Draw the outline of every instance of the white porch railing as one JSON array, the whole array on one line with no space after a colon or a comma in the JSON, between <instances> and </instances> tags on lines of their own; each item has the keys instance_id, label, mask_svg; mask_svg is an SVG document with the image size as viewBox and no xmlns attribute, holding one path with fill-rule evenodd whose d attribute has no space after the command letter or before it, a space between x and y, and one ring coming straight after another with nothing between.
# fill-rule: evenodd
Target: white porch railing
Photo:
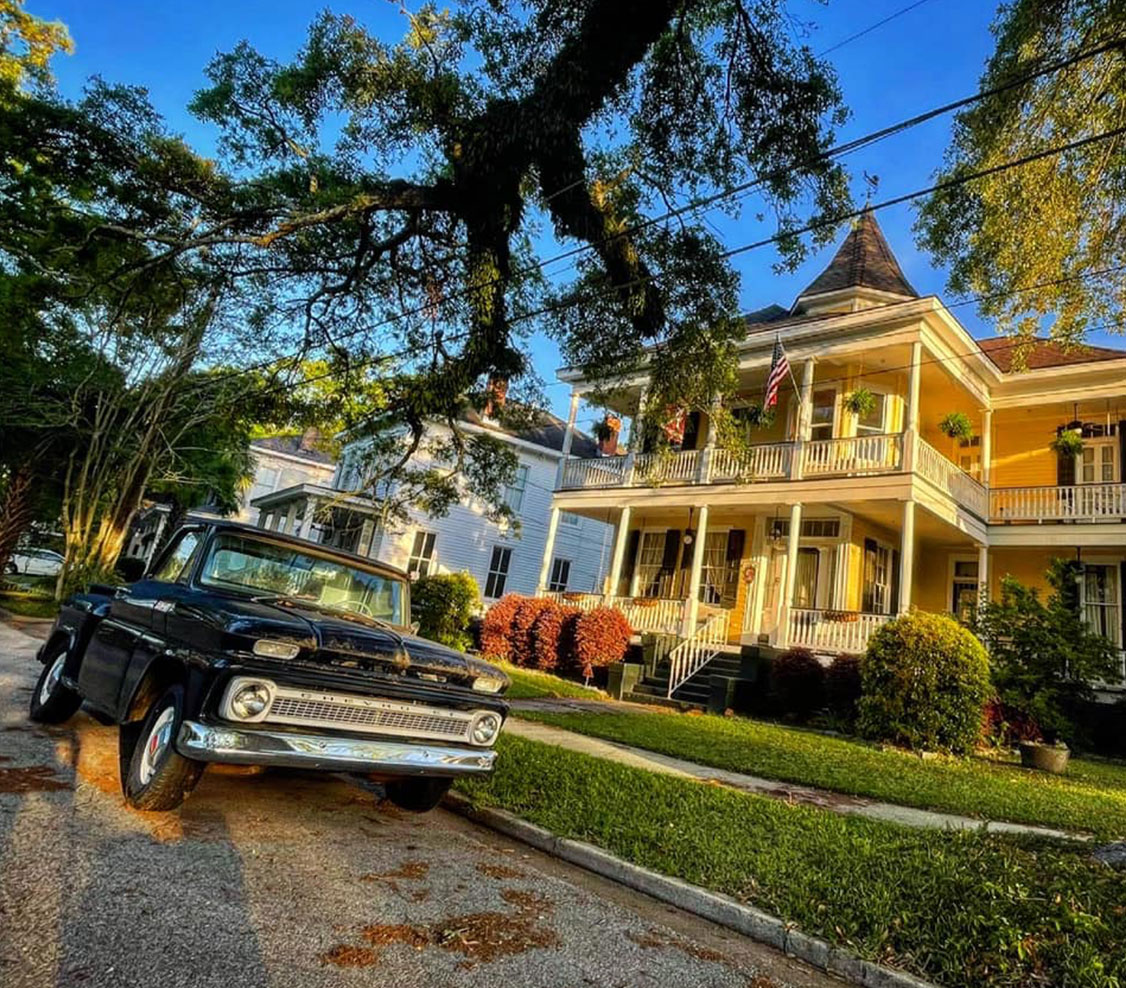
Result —
<instances>
[{"instance_id":1,"label":"white porch railing","mask_svg":"<svg viewBox=\"0 0 1126 988\"><path fill-rule=\"evenodd\" d=\"M650 632L678 635L682 632L686 600L674 598L639 598L591 593L544 591L538 595L587 612L601 606L612 606L621 610L635 632Z\"/></svg>"},{"instance_id":2,"label":"white porch railing","mask_svg":"<svg viewBox=\"0 0 1126 988\"><path fill-rule=\"evenodd\" d=\"M989 494L986 488L945 456L925 441L917 438L915 465L916 471L960 504L984 520L988 509Z\"/></svg>"},{"instance_id":3,"label":"white porch railing","mask_svg":"<svg viewBox=\"0 0 1126 988\"><path fill-rule=\"evenodd\" d=\"M709 479L713 482L733 481L743 483L765 480L779 480L789 477L793 444L785 442L770 444L754 445L739 451L716 448L712 453Z\"/></svg>"},{"instance_id":4,"label":"white porch railing","mask_svg":"<svg viewBox=\"0 0 1126 988\"><path fill-rule=\"evenodd\" d=\"M635 456L632 483L636 485L669 483L674 484L689 484L696 483L700 450L690 450L670 453L646 453Z\"/></svg>"},{"instance_id":5,"label":"white porch railing","mask_svg":"<svg viewBox=\"0 0 1126 988\"><path fill-rule=\"evenodd\" d=\"M1126 484L1112 483L1068 486L1022 487L994 489L990 491L990 520L996 522L1016 521L1031 522L1070 520L1097 521L1117 521L1126 516Z\"/></svg>"},{"instance_id":6,"label":"white porch railing","mask_svg":"<svg viewBox=\"0 0 1126 988\"><path fill-rule=\"evenodd\" d=\"M790 645L801 646L817 651L853 653L857 654L865 651L870 637L875 630L892 619L890 615L811 609L795 608L790 611L787 641Z\"/></svg>"},{"instance_id":7,"label":"white porch railing","mask_svg":"<svg viewBox=\"0 0 1126 988\"><path fill-rule=\"evenodd\" d=\"M836 439L812 441L804 444L803 457L803 475L808 477L837 474L851 475L895 472L901 468L903 443L901 434L877 434Z\"/></svg>"},{"instance_id":8,"label":"white porch railing","mask_svg":"<svg viewBox=\"0 0 1126 988\"><path fill-rule=\"evenodd\" d=\"M626 457L622 456L568 459L563 472L561 487L565 489L621 486L625 482L624 472Z\"/></svg>"},{"instance_id":9,"label":"white porch railing","mask_svg":"<svg viewBox=\"0 0 1126 988\"><path fill-rule=\"evenodd\" d=\"M676 646L669 654L668 659L670 664L668 690L667 695L672 698L673 693L717 654L727 638L730 612L724 611L713 615L699 625L695 633Z\"/></svg>"}]
</instances>

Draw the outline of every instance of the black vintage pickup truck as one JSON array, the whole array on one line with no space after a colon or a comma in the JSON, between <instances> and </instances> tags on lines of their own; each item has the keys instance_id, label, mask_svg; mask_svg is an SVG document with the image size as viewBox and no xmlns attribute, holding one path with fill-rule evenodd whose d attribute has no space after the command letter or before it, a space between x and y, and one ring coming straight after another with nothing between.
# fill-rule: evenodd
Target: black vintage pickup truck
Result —
<instances>
[{"instance_id":1,"label":"black vintage pickup truck","mask_svg":"<svg viewBox=\"0 0 1126 988\"><path fill-rule=\"evenodd\" d=\"M31 719L56 723L70 718L84 700L100 716L119 724L121 779L127 801L143 810L175 809L195 786L208 762L283 766L361 773L384 783L388 797L402 808L424 812L437 804L455 776L492 771L495 743L508 709L501 696L510 683L502 670L412 634L409 624L409 584L404 573L393 568L295 538L247 526L218 522L185 526L176 532L144 578L128 586L94 588L67 601L38 657L44 666L31 701Z\"/></svg>"}]
</instances>

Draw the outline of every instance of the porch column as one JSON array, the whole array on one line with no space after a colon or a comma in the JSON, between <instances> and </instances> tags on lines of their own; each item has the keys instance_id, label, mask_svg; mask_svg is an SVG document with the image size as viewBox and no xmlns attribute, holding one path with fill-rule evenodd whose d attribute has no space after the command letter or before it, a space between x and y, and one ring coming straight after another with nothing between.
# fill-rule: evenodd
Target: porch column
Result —
<instances>
[{"instance_id":1,"label":"porch column","mask_svg":"<svg viewBox=\"0 0 1126 988\"><path fill-rule=\"evenodd\" d=\"M981 460L981 476L982 482L987 488L990 484L991 472L991 457L992 409L983 409L982 417L981 446L980 450Z\"/></svg>"},{"instance_id":2,"label":"porch column","mask_svg":"<svg viewBox=\"0 0 1126 988\"><path fill-rule=\"evenodd\" d=\"M579 392L573 390L571 394L569 412L561 451L562 455L557 472L556 489L561 488L568 460L569 460L574 436L576 418L581 397Z\"/></svg>"},{"instance_id":3,"label":"porch column","mask_svg":"<svg viewBox=\"0 0 1126 988\"><path fill-rule=\"evenodd\" d=\"M260 509L257 523L259 528L268 529L269 525L270 511L265 509Z\"/></svg>"},{"instance_id":4,"label":"porch column","mask_svg":"<svg viewBox=\"0 0 1126 988\"><path fill-rule=\"evenodd\" d=\"M803 365L801 390L796 422L796 436L790 466L790 478L796 480L802 478L804 463L804 445L810 438L812 422L812 393L815 365L815 359L811 357Z\"/></svg>"},{"instance_id":5,"label":"porch column","mask_svg":"<svg viewBox=\"0 0 1126 988\"><path fill-rule=\"evenodd\" d=\"M988 602L990 598L988 571L989 554L987 545L983 544L978 547L978 571L979 593L979 606Z\"/></svg>"},{"instance_id":6,"label":"porch column","mask_svg":"<svg viewBox=\"0 0 1126 988\"><path fill-rule=\"evenodd\" d=\"M287 534L292 534L295 530L296 526L297 506L297 501L295 499L290 502L283 525L283 531Z\"/></svg>"},{"instance_id":7,"label":"porch column","mask_svg":"<svg viewBox=\"0 0 1126 988\"><path fill-rule=\"evenodd\" d=\"M618 592L629 530L629 525L631 514L631 508L627 505L622 508L617 525L607 591L607 595L616 596Z\"/></svg>"},{"instance_id":8,"label":"porch column","mask_svg":"<svg viewBox=\"0 0 1126 988\"><path fill-rule=\"evenodd\" d=\"M537 593L541 593L547 589L553 550L559 522L560 509L553 505L551 510L537 587Z\"/></svg>"},{"instance_id":9,"label":"porch column","mask_svg":"<svg viewBox=\"0 0 1126 988\"><path fill-rule=\"evenodd\" d=\"M898 614L906 614L910 607L912 596L912 587L914 544L915 502L909 499L904 502L903 507L900 561Z\"/></svg>"},{"instance_id":10,"label":"porch column","mask_svg":"<svg viewBox=\"0 0 1126 988\"><path fill-rule=\"evenodd\" d=\"M778 647L785 648L789 646L790 619L796 579L796 569L798 556L802 515L802 503L795 503L791 508L787 548L786 567L781 598L778 609L778 617L776 637Z\"/></svg>"},{"instance_id":11,"label":"porch column","mask_svg":"<svg viewBox=\"0 0 1126 988\"><path fill-rule=\"evenodd\" d=\"M317 499L311 496L306 498L304 512L299 533L300 538L308 540L310 537L315 514Z\"/></svg>"},{"instance_id":12,"label":"porch column","mask_svg":"<svg viewBox=\"0 0 1126 988\"><path fill-rule=\"evenodd\" d=\"M689 594L685 614L684 637L688 637L695 632L699 608L699 593L704 555L709 510L706 504L699 507L699 520L693 544L693 554L690 575Z\"/></svg>"},{"instance_id":13,"label":"porch column","mask_svg":"<svg viewBox=\"0 0 1126 988\"><path fill-rule=\"evenodd\" d=\"M902 460L902 467L905 472L911 472L914 466L919 423L920 374L922 355L922 342L917 340L912 343L908 380L906 411L904 425Z\"/></svg>"},{"instance_id":14,"label":"porch column","mask_svg":"<svg viewBox=\"0 0 1126 988\"><path fill-rule=\"evenodd\" d=\"M162 536L168 520L168 513L160 511L156 530L145 556L145 569L147 570L151 564L158 545L160 545Z\"/></svg>"}]
</instances>

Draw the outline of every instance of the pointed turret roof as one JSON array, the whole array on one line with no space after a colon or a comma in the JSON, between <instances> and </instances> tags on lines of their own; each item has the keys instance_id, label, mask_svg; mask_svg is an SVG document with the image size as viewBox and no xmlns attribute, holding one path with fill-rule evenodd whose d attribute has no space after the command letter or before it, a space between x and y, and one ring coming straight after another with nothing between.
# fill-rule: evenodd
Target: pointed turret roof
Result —
<instances>
[{"instance_id":1,"label":"pointed turret roof","mask_svg":"<svg viewBox=\"0 0 1126 988\"><path fill-rule=\"evenodd\" d=\"M906 279L879 226L871 209L865 208L828 266L799 296L799 300L810 296L861 287L908 297L920 297Z\"/></svg>"}]
</instances>

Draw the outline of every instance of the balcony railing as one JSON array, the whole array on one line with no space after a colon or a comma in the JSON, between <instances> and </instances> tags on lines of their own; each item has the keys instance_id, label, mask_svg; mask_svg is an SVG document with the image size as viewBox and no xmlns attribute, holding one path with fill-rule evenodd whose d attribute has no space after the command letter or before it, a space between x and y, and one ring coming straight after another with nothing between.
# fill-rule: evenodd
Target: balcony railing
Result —
<instances>
[{"instance_id":1,"label":"balcony railing","mask_svg":"<svg viewBox=\"0 0 1126 988\"><path fill-rule=\"evenodd\" d=\"M609 457L568 459L563 472L561 487L565 489L599 488L603 487L620 486L624 480L625 456L613 456Z\"/></svg>"},{"instance_id":2,"label":"balcony railing","mask_svg":"<svg viewBox=\"0 0 1126 988\"><path fill-rule=\"evenodd\" d=\"M920 438L917 442L915 468L918 473L982 519L986 517L989 497L987 488L981 484L933 447Z\"/></svg>"},{"instance_id":3,"label":"balcony railing","mask_svg":"<svg viewBox=\"0 0 1126 988\"><path fill-rule=\"evenodd\" d=\"M710 482L752 483L757 481L782 480L790 476L793 444L786 442L751 446L739 451L716 448L712 454L710 466Z\"/></svg>"},{"instance_id":4,"label":"balcony railing","mask_svg":"<svg viewBox=\"0 0 1126 988\"><path fill-rule=\"evenodd\" d=\"M640 454L635 457L631 483L635 485L680 484L691 484L698 480L700 449L670 453L658 453Z\"/></svg>"},{"instance_id":5,"label":"balcony railing","mask_svg":"<svg viewBox=\"0 0 1126 988\"><path fill-rule=\"evenodd\" d=\"M858 654L865 651L870 637L880 626L891 620L891 616L850 611L837 611L816 609L794 608L790 611L787 641L792 646L802 646L816 651L854 653Z\"/></svg>"},{"instance_id":6,"label":"balcony railing","mask_svg":"<svg viewBox=\"0 0 1126 988\"><path fill-rule=\"evenodd\" d=\"M838 475L863 475L896 472L901 470L903 443L901 434L876 434L844 438L805 442L804 448L803 474L808 477Z\"/></svg>"},{"instance_id":7,"label":"balcony railing","mask_svg":"<svg viewBox=\"0 0 1126 988\"><path fill-rule=\"evenodd\" d=\"M990 520L995 523L1017 522L1030 523L1069 521L1118 521L1126 516L1126 483L1000 488L989 492Z\"/></svg>"}]
</instances>

